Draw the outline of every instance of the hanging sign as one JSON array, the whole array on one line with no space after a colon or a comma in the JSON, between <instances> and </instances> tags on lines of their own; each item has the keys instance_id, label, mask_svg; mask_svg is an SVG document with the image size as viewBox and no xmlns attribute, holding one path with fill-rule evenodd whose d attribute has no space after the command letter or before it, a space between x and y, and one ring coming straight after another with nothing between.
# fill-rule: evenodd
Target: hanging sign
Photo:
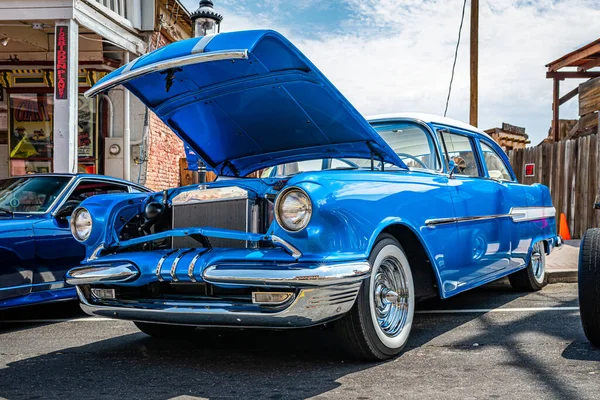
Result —
<instances>
[{"instance_id":1,"label":"hanging sign","mask_svg":"<svg viewBox=\"0 0 600 400\"><path fill-rule=\"evenodd\" d=\"M525 176L528 177L534 177L535 175L535 164L531 163L529 164L525 164Z\"/></svg>"},{"instance_id":2,"label":"hanging sign","mask_svg":"<svg viewBox=\"0 0 600 400\"><path fill-rule=\"evenodd\" d=\"M68 39L69 41L68 32L68 26L62 25L57 25L55 35L55 98L61 100L68 99Z\"/></svg>"}]
</instances>

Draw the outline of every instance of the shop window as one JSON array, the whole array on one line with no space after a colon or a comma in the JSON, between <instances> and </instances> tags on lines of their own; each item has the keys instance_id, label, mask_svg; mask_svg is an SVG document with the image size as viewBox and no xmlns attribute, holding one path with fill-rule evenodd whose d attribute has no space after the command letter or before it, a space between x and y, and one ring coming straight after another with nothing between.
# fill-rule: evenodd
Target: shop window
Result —
<instances>
[{"instance_id":1,"label":"shop window","mask_svg":"<svg viewBox=\"0 0 600 400\"><path fill-rule=\"evenodd\" d=\"M9 93L9 120L8 141L10 164L10 172L11 176L35 173L45 173L52 172L53 146L53 121L54 101L52 93ZM95 173L97 169L97 101L93 99L88 99L79 94L78 103L78 140L79 172Z\"/></svg>"}]
</instances>

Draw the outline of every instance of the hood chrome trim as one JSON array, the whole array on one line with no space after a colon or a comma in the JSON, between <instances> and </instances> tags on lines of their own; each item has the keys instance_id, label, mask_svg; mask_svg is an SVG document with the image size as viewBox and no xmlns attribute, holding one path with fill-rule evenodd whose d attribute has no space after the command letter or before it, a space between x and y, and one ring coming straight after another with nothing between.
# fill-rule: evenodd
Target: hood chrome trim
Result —
<instances>
[{"instance_id":1,"label":"hood chrome trim","mask_svg":"<svg viewBox=\"0 0 600 400\"><path fill-rule=\"evenodd\" d=\"M226 51L216 51L208 53L196 53L147 65L134 70L129 70L127 65L120 75L108 80L100 82L84 93L86 97L92 97L103 91L107 90L128 81L146 74L177 67L181 67L187 65L207 62L227 60L248 59L248 50L228 50ZM132 63L136 63L139 59L135 59Z\"/></svg>"}]
</instances>

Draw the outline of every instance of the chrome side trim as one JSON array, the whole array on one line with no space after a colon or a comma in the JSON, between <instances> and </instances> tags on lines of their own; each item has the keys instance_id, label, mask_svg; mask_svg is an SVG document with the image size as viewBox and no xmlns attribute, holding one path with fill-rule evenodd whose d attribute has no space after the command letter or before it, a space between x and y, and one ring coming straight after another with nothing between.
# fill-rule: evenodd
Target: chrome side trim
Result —
<instances>
[{"instance_id":1,"label":"chrome side trim","mask_svg":"<svg viewBox=\"0 0 600 400\"><path fill-rule=\"evenodd\" d=\"M113 78L97 84L84 93L86 97L92 97L101 92L143 75L171 68L206 62L226 60L248 59L248 50L228 50L226 51L216 51L208 53L198 53L158 62L147 65L131 71L125 72Z\"/></svg>"},{"instance_id":2,"label":"chrome side trim","mask_svg":"<svg viewBox=\"0 0 600 400\"><path fill-rule=\"evenodd\" d=\"M157 264L156 273L156 275L159 281L163 282L164 281L161 275L161 272L162 266L165 260L170 256L175 253L180 251L180 249L176 249L167 253L161 257Z\"/></svg>"},{"instance_id":3,"label":"chrome side trim","mask_svg":"<svg viewBox=\"0 0 600 400\"><path fill-rule=\"evenodd\" d=\"M370 264L366 261L358 261L343 263L319 265L313 268L299 267L298 264L281 265L276 269L254 264L242 263L226 263L208 266L203 272L203 280L209 283L220 284L227 284L250 285L280 287L318 287L354 283L367 277L371 269Z\"/></svg>"},{"instance_id":4,"label":"chrome side trim","mask_svg":"<svg viewBox=\"0 0 600 400\"><path fill-rule=\"evenodd\" d=\"M294 259L299 259L302 255L302 253L296 248L292 245L286 241L275 235L271 235L270 239L273 243L281 245L281 246L291 254Z\"/></svg>"},{"instance_id":5,"label":"chrome side trim","mask_svg":"<svg viewBox=\"0 0 600 400\"><path fill-rule=\"evenodd\" d=\"M437 219L429 219L425 221L425 225L430 227L434 227L438 225L454 223L467 222L472 221L487 220L501 218L506 218L512 216L509 214L499 214L497 215L480 216L462 217L443 218Z\"/></svg>"},{"instance_id":6,"label":"chrome side trim","mask_svg":"<svg viewBox=\"0 0 600 400\"><path fill-rule=\"evenodd\" d=\"M556 215L556 209L552 206L545 207L517 207L511 208L510 213L512 218L514 222L518 222L536 220L555 217Z\"/></svg>"},{"instance_id":7,"label":"chrome side trim","mask_svg":"<svg viewBox=\"0 0 600 400\"><path fill-rule=\"evenodd\" d=\"M68 271L66 278L66 283L73 285L82 285L96 283L117 283L129 281L134 279L140 275L139 271L134 265L127 263L122 263L124 264L75 268Z\"/></svg>"},{"instance_id":8,"label":"chrome side trim","mask_svg":"<svg viewBox=\"0 0 600 400\"><path fill-rule=\"evenodd\" d=\"M554 207L513 207L508 214L501 214L480 216L458 217L431 219L425 220L425 225L429 227L433 227L444 224L466 222L472 221L485 220L510 217L515 222L520 222L555 217L556 211Z\"/></svg>"},{"instance_id":9,"label":"chrome side trim","mask_svg":"<svg viewBox=\"0 0 600 400\"><path fill-rule=\"evenodd\" d=\"M174 260L171 267L170 274L172 278L173 281L176 282L180 280L177 278L176 273L177 266L180 260L187 254L188 254L196 249L192 248L187 250L186 250L177 255L177 256Z\"/></svg>"}]
</instances>

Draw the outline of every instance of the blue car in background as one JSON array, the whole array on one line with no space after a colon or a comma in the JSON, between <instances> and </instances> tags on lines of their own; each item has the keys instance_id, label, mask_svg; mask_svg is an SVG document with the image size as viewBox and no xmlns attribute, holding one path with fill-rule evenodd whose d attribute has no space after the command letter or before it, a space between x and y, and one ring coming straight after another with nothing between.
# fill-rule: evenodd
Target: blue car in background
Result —
<instances>
[{"instance_id":1,"label":"blue car in background","mask_svg":"<svg viewBox=\"0 0 600 400\"><path fill-rule=\"evenodd\" d=\"M548 187L537 184L525 185L518 183L505 153L484 131L448 118L419 114L393 114L364 118L304 55L280 34L268 30L225 33L176 42L142 57L102 78L86 95L92 95L122 84L177 133L218 177L216 181L150 194L137 193L124 196L97 196L84 201L71 215L73 236L87 246L85 265L69 270L66 281L76 285L83 310L90 314L134 321L141 331L155 337L179 337L198 327L295 328L331 323L348 350L362 359L379 360L397 355L406 345L411 331L416 301L430 297L447 298L507 275L518 290L539 290L546 284L545 255L561 243ZM261 178L247 177L260 170Z\"/></svg>"},{"instance_id":2,"label":"blue car in background","mask_svg":"<svg viewBox=\"0 0 600 400\"><path fill-rule=\"evenodd\" d=\"M83 200L98 194L148 192L149 190L137 184L104 176L83 174L40 174L16 177L0 180L0 309L51 301L76 298L75 289L65 283L64 277L67 270L79 264L85 257L85 247L73 238L68 221L72 212Z\"/></svg>"}]
</instances>

